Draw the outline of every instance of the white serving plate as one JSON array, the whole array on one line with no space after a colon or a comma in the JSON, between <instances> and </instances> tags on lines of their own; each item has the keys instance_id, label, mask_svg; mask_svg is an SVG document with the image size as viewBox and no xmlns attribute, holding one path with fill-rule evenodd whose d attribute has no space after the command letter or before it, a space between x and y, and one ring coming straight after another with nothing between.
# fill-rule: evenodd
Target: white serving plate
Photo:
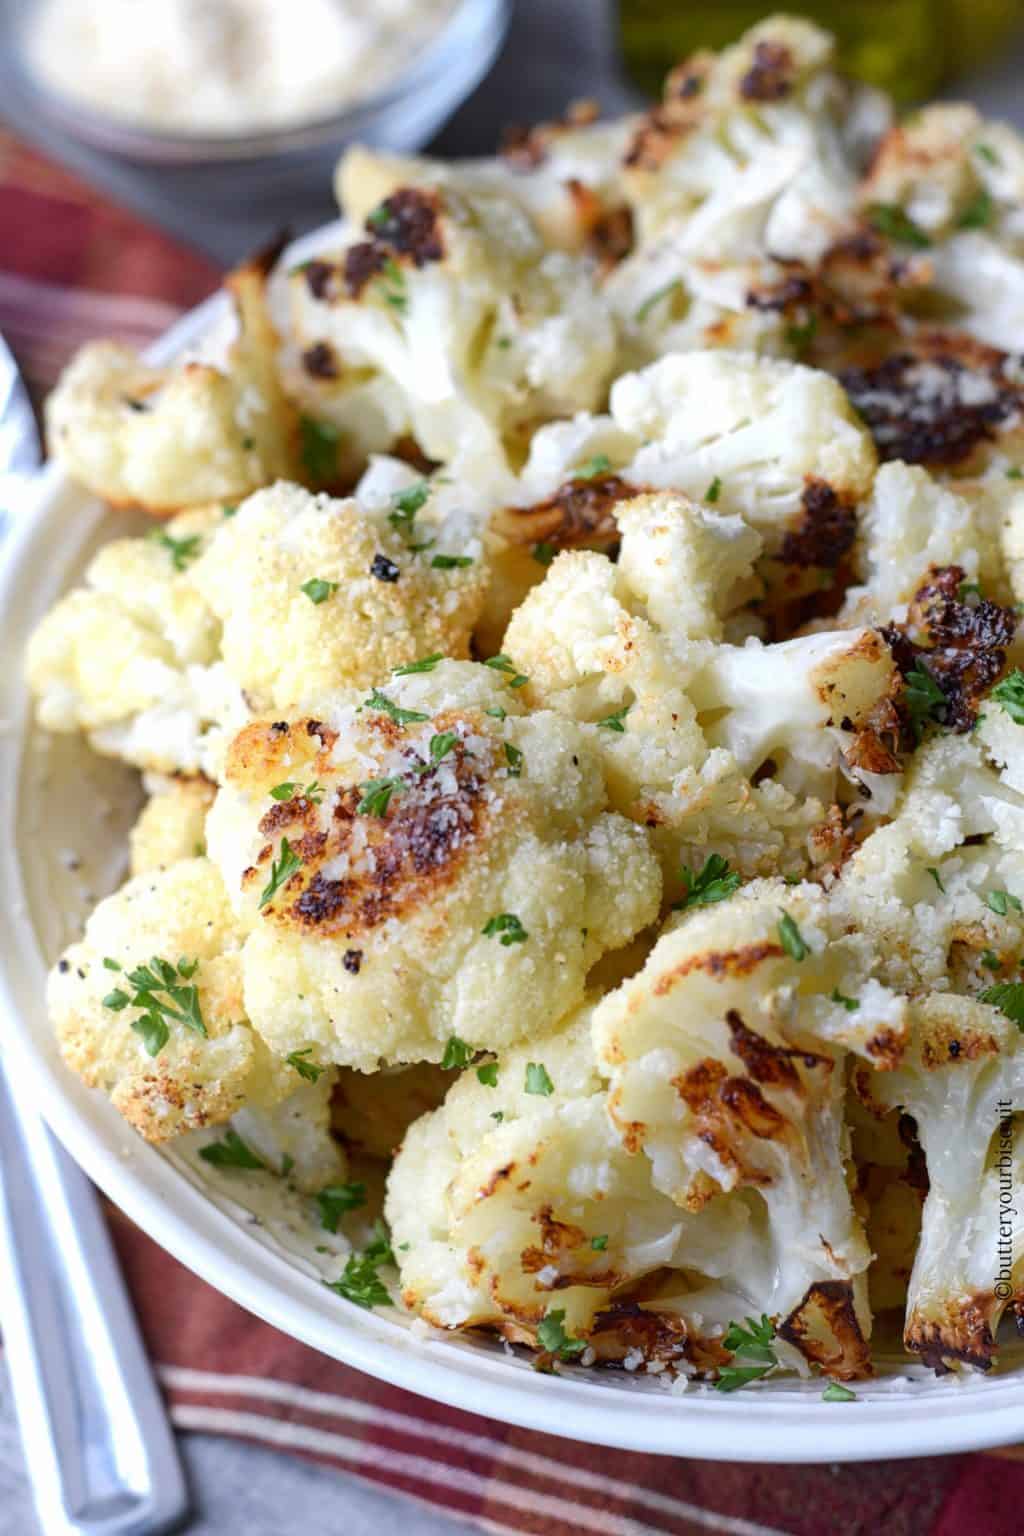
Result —
<instances>
[{"instance_id":1,"label":"white serving plate","mask_svg":"<svg viewBox=\"0 0 1024 1536\"><path fill-rule=\"evenodd\" d=\"M1024 1363L998 1377L936 1378L898 1358L849 1405L823 1405L821 1380L767 1382L728 1396L702 1386L671 1394L654 1378L568 1368L556 1377L540 1374L500 1345L411 1328L407 1318L363 1311L324 1288L322 1277L339 1272L337 1257L314 1254L322 1235L264 1199L257 1225L240 1182L181 1152L160 1152L140 1141L107 1102L64 1067L45 1015L45 972L62 946L77 933L93 900L119 883L126 859L125 837L140 799L134 774L94 756L78 737L47 738L35 730L21 673L26 636L57 595L75 581L96 545L127 527L124 516L108 513L52 465L41 475L34 507L0 545L0 884L6 917L0 928L0 1038L24 1093L31 1095L59 1138L105 1193L144 1231L202 1278L275 1327L327 1355L431 1399L520 1426L623 1449L718 1459L801 1463L915 1456L1004 1445L1024 1438ZM164 362L230 324L227 299L218 294L180 321L153 350L153 361ZM323 234L303 242L298 255L323 242Z\"/></svg>"}]
</instances>

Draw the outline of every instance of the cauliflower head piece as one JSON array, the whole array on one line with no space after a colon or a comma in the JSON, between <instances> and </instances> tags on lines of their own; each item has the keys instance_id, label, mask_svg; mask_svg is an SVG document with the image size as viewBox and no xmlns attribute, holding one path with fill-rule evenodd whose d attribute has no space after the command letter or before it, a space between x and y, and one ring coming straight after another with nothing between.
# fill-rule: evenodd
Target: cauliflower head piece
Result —
<instances>
[{"instance_id":1,"label":"cauliflower head piece","mask_svg":"<svg viewBox=\"0 0 1024 1536\"><path fill-rule=\"evenodd\" d=\"M234 740L227 756L224 783L207 821L207 840L249 934L243 955L248 1014L277 1053L312 1047L320 1060L371 1072L380 1064L444 1060L453 1037L475 1047L498 1047L547 1027L581 1001L587 971L606 951L624 945L657 915L662 881L645 830L609 812L599 758L578 726L553 713L526 713L510 663L501 657L497 666L431 661L362 699L323 701L316 717L253 723Z\"/></svg>"},{"instance_id":2,"label":"cauliflower head piece","mask_svg":"<svg viewBox=\"0 0 1024 1536\"><path fill-rule=\"evenodd\" d=\"M905 1029L903 1001L872 978L870 950L855 938L831 934L825 897L815 887L757 881L718 905L688 913L669 924L641 972L603 1000L594 1012L594 1043L601 1070L609 1080L609 1113L627 1150L646 1153L654 1184L683 1209L699 1211L726 1192L745 1189L756 1195L773 1258L762 1268L755 1305L779 1319L778 1333L833 1375L854 1376L869 1371L866 1274L871 1255L851 1200L846 1174L844 1047L851 1044L870 1057L876 1037Z\"/></svg>"},{"instance_id":3,"label":"cauliflower head piece","mask_svg":"<svg viewBox=\"0 0 1024 1536\"><path fill-rule=\"evenodd\" d=\"M150 795L129 835L130 873L134 876L166 868L180 861L205 855L205 821L217 787L205 778L166 777L147 775L145 787Z\"/></svg>"},{"instance_id":4,"label":"cauliflower head piece","mask_svg":"<svg viewBox=\"0 0 1024 1536\"><path fill-rule=\"evenodd\" d=\"M50 452L76 482L115 506L139 506L158 516L217 501L237 501L259 487L297 472L297 422L280 383L276 360L278 340L267 311L264 290L266 273L258 263L233 272L226 282L237 312L238 334L223 369L195 361L162 368L145 365L130 348L115 342L92 342L83 347L64 371L46 406L46 429Z\"/></svg>"},{"instance_id":5,"label":"cauliflower head piece","mask_svg":"<svg viewBox=\"0 0 1024 1536\"><path fill-rule=\"evenodd\" d=\"M150 1142L165 1142L187 1131L226 1121L247 1104L270 1106L299 1084L293 1068L274 1059L246 1019L242 988L242 933L232 912L219 874L205 858L195 858L137 876L95 908L81 940L68 948L49 975L46 1004L66 1062L86 1083L105 1092L119 1112Z\"/></svg>"},{"instance_id":6,"label":"cauliflower head piece","mask_svg":"<svg viewBox=\"0 0 1024 1536\"><path fill-rule=\"evenodd\" d=\"M472 443L481 453L500 453L544 420L600 405L614 361L615 329L591 268L582 258L548 248L521 207L501 194L436 185L400 187L367 216L364 235L333 258L310 261L293 278L293 326L304 348L326 343L342 366L380 374L397 387L406 403L411 430L420 448L432 458L445 462Z\"/></svg>"}]
</instances>

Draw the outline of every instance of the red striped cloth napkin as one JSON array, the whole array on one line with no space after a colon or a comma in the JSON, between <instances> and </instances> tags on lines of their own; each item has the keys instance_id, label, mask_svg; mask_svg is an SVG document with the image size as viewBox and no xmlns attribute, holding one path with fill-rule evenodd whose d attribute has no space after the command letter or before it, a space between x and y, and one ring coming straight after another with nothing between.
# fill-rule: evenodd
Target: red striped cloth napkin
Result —
<instances>
[{"instance_id":1,"label":"red striped cloth napkin","mask_svg":"<svg viewBox=\"0 0 1024 1536\"><path fill-rule=\"evenodd\" d=\"M780 1467L761 1464L722 1464L609 1451L501 1425L404 1392L325 1358L254 1318L182 1268L115 1211L112 1226L129 1284L178 1428L245 1438L326 1463L487 1531L523 1536L679 1536L705 1531L730 1536L830 1536L885 1531L888 1536L1000 1536L1022 1528L1024 1469L1015 1452L845 1466ZM0 131L0 322L37 392L45 390L70 352L89 336L104 335L143 345L216 285L217 273L204 259L145 227Z\"/></svg>"}]
</instances>

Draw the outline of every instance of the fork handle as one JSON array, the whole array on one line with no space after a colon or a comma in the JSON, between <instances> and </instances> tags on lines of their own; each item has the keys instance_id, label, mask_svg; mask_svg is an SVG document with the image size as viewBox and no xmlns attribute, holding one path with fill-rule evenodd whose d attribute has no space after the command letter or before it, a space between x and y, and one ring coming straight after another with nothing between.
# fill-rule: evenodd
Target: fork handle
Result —
<instances>
[{"instance_id":1,"label":"fork handle","mask_svg":"<svg viewBox=\"0 0 1024 1536\"><path fill-rule=\"evenodd\" d=\"M88 1180L32 1110L23 1106L0 1062L0 1310L14 1402L43 1536L157 1536L176 1527L188 1512L188 1498L175 1442L94 1192Z\"/></svg>"}]
</instances>

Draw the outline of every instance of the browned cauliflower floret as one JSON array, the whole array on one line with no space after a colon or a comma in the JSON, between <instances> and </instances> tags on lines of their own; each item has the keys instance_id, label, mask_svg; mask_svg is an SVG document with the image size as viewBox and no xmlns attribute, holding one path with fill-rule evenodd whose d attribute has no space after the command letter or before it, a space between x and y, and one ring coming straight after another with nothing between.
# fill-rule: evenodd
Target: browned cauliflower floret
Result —
<instances>
[{"instance_id":1,"label":"browned cauliflower floret","mask_svg":"<svg viewBox=\"0 0 1024 1536\"><path fill-rule=\"evenodd\" d=\"M163 779L151 775L146 784L150 797L130 833L130 873L134 876L165 868L182 860L205 855L205 820L217 787L205 778L183 778Z\"/></svg>"},{"instance_id":2,"label":"browned cauliflower floret","mask_svg":"<svg viewBox=\"0 0 1024 1536\"><path fill-rule=\"evenodd\" d=\"M626 944L658 911L661 878L644 830L609 812L599 760L580 728L554 714L526 714L507 660L496 666L435 662L351 702L323 702L315 717L255 723L240 734L228 753L225 782L207 821L208 843L250 933L243 956L248 1015L276 1052L312 1047L319 1060L371 1070L379 1064L441 1060L453 1035L474 1046L496 1046L537 1033L581 1001L586 972L606 950Z\"/></svg>"}]
</instances>

